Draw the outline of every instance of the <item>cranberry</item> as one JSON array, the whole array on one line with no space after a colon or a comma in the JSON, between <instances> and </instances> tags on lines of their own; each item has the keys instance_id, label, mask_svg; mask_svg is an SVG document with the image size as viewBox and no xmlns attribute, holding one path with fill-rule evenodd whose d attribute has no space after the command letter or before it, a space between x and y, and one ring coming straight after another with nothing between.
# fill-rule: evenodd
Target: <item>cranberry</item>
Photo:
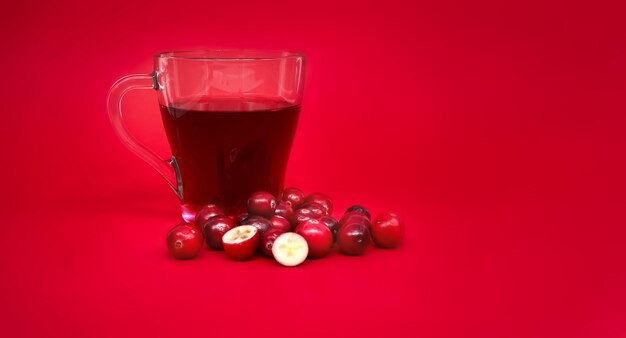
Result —
<instances>
[{"instance_id":1,"label":"cranberry","mask_svg":"<svg viewBox=\"0 0 626 338\"><path fill-rule=\"evenodd\" d=\"M311 258L320 258L325 256L330 252L333 242L333 238L332 233L328 227L323 223L316 219L312 219L301 223L296 227L295 232L305 238L309 248L308 257Z\"/></svg>"},{"instance_id":2,"label":"cranberry","mask_svg":"<svg viewBox=\"0 0 626 338\"><path fill-rule=\"evenodd\" d=\"M279 228L271 228L262 235L261 240L261 250L265 255L269 257L273 257L272 248L274 242L277 237L282 234L287 232Z\"/></svg>"},{"instance_id":3,"label":"cranberry","mask_svg":"<svg viewBox=\"0 0 626 338\"><path fill-rule=\"evenodd\" d=\"M274 241L272 248L272 252L275 259L281 265L289 267L297 266L305 261L308 254L308 245L305 239L299 234L291 232L280 234Z\"/></svg>"},{"instance_id":4,"label":"cranberry","mask_svg":"<svg viewBox=\"0 0 626 338\"><path fill-rule=\"evenodd\" d=\"M370 241L370 233L367 226L361 223L350 223L341 227L338 232L337 241L339 247L342 252L349 255L362 255L365 251Z\"/></svg>"},{"instance_id":5,"label":"cranberry","mask_svg":"<svg viewBox=\"0 0 626 338\"><path fill-rule=\"evenodd\" d=\"M313 202L318 203L323 206L326 211L327 216L328 215L332 215L333 207L333 203L331 199L326 195L322 193L316 192L318 193L313 193L309 195L305 198L305 203L308 203Z\"/></svg>"},{"instance_id":6,"label":"cranberry","mask_svg":"<svg viewBox=\"0 0 626 338\"><path fill-rule=\"evenodd\" d=\"M370 228L370 220L367 216L360 212L353 211L345 214L342 217L339 221L341 227L349 223L361 223L365 225L369 228Z\"/></svg>"},{"instance_id":7,"label":"cranberry","mask_svg":"<svg viewBox=\"0 0 626 338\"><path fill-rule=\"evenodd\" d=\"M214 250L223 250L222 238L225 233L235 227L236 227L235 221L227 216L222 215L218 215L211 218L206 222L202 225L202 229L204 236L206 242L209 247Z\"/></svg>"},{"instance_id":8,"label":"cranberry","mask_svg":"<svg viewBox=\"0 0 626 338\"><path fill-rule=\"evenodd\" d=\"M291 221L292 226L294 227L307 220L317 218L317 217L310 209L302 208L295 211L290 221Z\"/></svg>"},{"instance_id":9,"label":"cranberry","mask_svg":"<svg viewBox=\"0 0 626 338\"><path fill-rule=\"evenodd\" d=\"M304 204L299 208L304 209L309 209L314 214L315 218L318 218L325 215L328 215L325 208L321 204L314 202L309 202Z\"/></svg>"},{"instance_id":10,"label":"cranberry","mask_svg":"<svg viewBox=\"0 0 626 338\"><path fill-rule=\"evenodd\" d=\"M247 210L249 214L261 216L269 218L273 215L277 204L276 198L271 194L267 192L260 191L254 193L248 198L247 205Z\"/></svg>"},{"instance_id":11,"label":"cranberry","mask_svg":"<svg viewBox=\"0 0 626 338\"><path fill-rule=\"evenodd\" d=\"M290 222L288 220L281 216L275 215L270 220L271 224L272 224L271 228L277 228L282 230L285 232L291 231L292 227Z\"/></svg>"},{"instance_id":12,"label":"cranberry","mask_svg":"<svg viewBox=\"0 0 626 338\"><path fill-rule=\"evenodd\" d=\"M196 216L195 223L200 226L210 219L211 218L218 215L225 215L224 210L214 204L209 204L205 206L196 214Z\"/></svg>"},{"instance_id":13,"label":"cranberry","mask_svg":"<svg viewBox=\"0 0 626 338\"><path fill-rule=\"evenodd\" d=\"M393 213L383 213L376 218L371 225L372 233L372 238L376 245L382 248L392 248L397 246L402 242L404 235L404 223Z\"/></svg>"},{"instance_id":14,"label":"cranberry","mask_svg":"<svg viewBox=\"0 0 626 338\"><path fill-rule=\"evenodd\" d=\"M237 226L241 225L243 221L249 217L249 215L247 212L243 211L243 212L236 214L233 218L234 221Z\"/></svg>"},{"instance_id":15,"label":"cranberry","mask_svg":"<svg viewBox=\"0 0 626 338\"><path fill-rule=\"evenodd\" d=\"M241 226L251 225L258 229L261 234L263 233L272 226L272 224L269 220L264 218L265 217L257 216L250 216L241 223Z\"/></svg>"},{"instance_id":16,"label":"cranberry","mask_svg":"<svg viewBox=\"0 0 626 338\"><path fill-rule=\"evenodd\" d=\"M305 195L300 189L292 187L289 187L284 189L280 197L280 200L285 202L295 208L299 207L300 205L303 201L305 197Z\"/></svg>"},{"instance_id":17,"label":"cranberry","mask_svg":"<svg viewBox=\"0 0 626 338\"><path fill-rule=\"evenodd\" d=\"M292 216L294 211L290 204L289 204L285 202L282 201L278 202L275 210L274 215L281 216L287 219L291 219Z\"/></svg>"},{"instance_id":18,"label":"cranberry","mask_svg":"<svg viewBox=\"0 0 626 338\"><path fill-rule=\"evenodd\" d=\"M367 218L371 220L371 216L369 212L365 207L358 205L353 205L346 210L345 213L353 212L358 212L363 214L368 217Z\"/></svg>"},{"instance_id":19,"label":"cranberry","mask_svg":"<svg viewBox=\"0 0 626 338\"><path fill-rule=\"evenodd\" d=\"M245 225L243 226L235 227L224 234L222 238L223 246L225 253L231 258L235 260L245 260L252 257L259 246L260 240L260 232L253 226Z\"/></svg>"},{"instance_id":20,"label":"cranberry","mask_svg":"<svg viewBox=\"0 0 626 338\"><path fill-rule=\"evenodd\" d=\"M200 231L196 227L189 224L179 224L172 228L167 235L166 241L168 249L172 257L179 259L190 259L195 257L199 254L202 247L203 239Z\"/></svg>"},{"instance_id":21,"label":"cranberry","mask_svg":"<svg viewBox=\"0 0 626 338\"><path fill-rule=\"evenodd\" d=\"M336 242L337 231L338 233L340 223L334 218L330 216L323 216L319 218L319 221L325 224L329 229L333 235L333 238Z\"/></svg>"}]
</instances>

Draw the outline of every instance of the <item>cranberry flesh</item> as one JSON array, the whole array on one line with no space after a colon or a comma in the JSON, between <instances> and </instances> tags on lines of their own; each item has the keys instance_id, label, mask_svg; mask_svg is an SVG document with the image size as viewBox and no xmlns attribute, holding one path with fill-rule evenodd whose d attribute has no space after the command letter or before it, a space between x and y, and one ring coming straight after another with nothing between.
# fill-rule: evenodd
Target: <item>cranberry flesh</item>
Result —
<instances>
[{"instance_id":1,"label":"cranberry flesh","mask_svg":"<svg viewBox=\"0 0 626 338\"><path fill-rule=\"evenodd\" d=\"M325 208L320 204L315 202L309 202L304 204L299 208L304 209L309 209L314 214L315 218L318 218L322 216L328 215Z\"/></svg>"},{"instance_id":2,"label":"cranberry flesh","mask_svg":"<svg viewBox=\"0 0 626 338\"><path fill-rule=\"evenodd\" d=\"M370 233L366 225L359 223L350 223L341 227L338 233L337 242L339 247L342 252L348 255L361 255L365 252L370 241Z\"/></svg>"},{"instance_id":3,"label":"cranberry flesh","mask_svg":"<svg viewBox=\"0 0 626 338\"><path fill-rule=\"evenodd\" d=\"M280 197L280 200L285 202L290 205L294 208L298 208L302 203L304 201L305 195L300 189L292 187L289 187L284 189Z\"/></svg>"},{"instance_id":4,"label":"cranberry flesh","mask_svg":"<svg viewBox=\"0 0 626 338\"><path fill-rule=\"evenodd\" d=\"M272 226L272 223L267 219L263 217L259 216L250 216L241 223L241 226L251 225L258 229L261 235Z\"/></svg>"},{"instance_id":5,"label":"cranberry flesh","mask_svg":"<svg viewBox=\"0 0 626 338\"><path fill-rule=\"evenodd\" d=\"M247 203L247 210L249 214L261 216L269 218L273 215L277 204L276 198L271 194L267 192L260 191L254 193L248 198Z\"/></svg>"},{"instance_id":6,"label":"cranberry flesh","mask_svg":"<svg viewBox=\"0 0 626 338\"><path fill-rule=\"evenodd\" d=\"M369 219L371 220L371 215L368 210L364 207L359 205L353 205L346 210L345 213L353 212L359 212L365 215Z\"/></svg>"},{"instance_id":7,"label":"cranberry flesh","mask_svg":"<svg viewBox=\"0 0 626 338\"><path fill-rule=\"evenodd\" d=\"M323 206L323 207L326 211L327 216L328 215L332 215L333 209L333 203L329 196L326 195L322 193L317 192L309 195L305 198L304 202L307 203L313 202L318 203Z\"/></svg>"},{"instance_id":8,"label":"cranberry flesh","mask_svg":"<svg viewBox=\"0 0 626 338\"><path fill-rule=\"evenodd\" d=\"M319 221L325 224L329 229L333 235L334 242L335 240L336 242L337 231L338 233L340 223L334 218L330 216L323 216L319 218Z\"/></svg>"},{"instance_id":9,"label":"cranberry flesh","mask_svg":"<svg viewBox=\"0 0 626 338\"><path fill-rule=\"evenodd\" d=\"M274 242L277 237L282 234L287 232L279 228L271 228L262 235L261 240L261 250L265 255L269 257L273 257L272 248Z\"/></svg>"},{"instance_id":10,"label":"cranberry flesh","mask_svg":"<svg viewBox=\"0 0 626 338\"><path fill-rule=\"evenodd\" d=\"M202 229L204 236L206 244L207 242L208 247L214 250L222 250L223 248L222 238L225 233L236 226L235 221L227 216L222 215L218 215L213 217L206 222L202 225Z\"/></svg>"},{"instance_id":11,"label":"cranberry flesh","mask_svg":"<svg viewBox=\"0 0 626 338\"><path fill-rule=\"evenodd\" d=\"M172 257L178 259L190 259L195 257L199 254L202 247L203 239L201 233L198 228L189 224L180 224L172 228L167 235L166 242L169 251Z\"/></svg>"},{"instance_id":12,"label":"cranberry flesh","mask_svg":"<svg viewBox=\"0 0 626 338\"><path fill-rule=\"evenodd\" d=\"M292 227L290 222L285 218L281 216L275 215L270 220L271 224L271 229L277 228L282 230L285 232L291 231Z\"/></svg>"},{"instance_id":13,"label":"cranberry flesh","mask_svg":"<svg viewBox=\"0 0 626 338\"><path fill-rule=\"evenodd\" d=\"M316 219L312 219L301 223L296 227L295 232L305 238L309 248L308 255L309 258L320 258L326 256L331 250L333 239L332 233L328 227L323 223Z\"/></svg>"},{"instance_id":14,"label":"cranberry flesh","mask_svg":"<svg viewBox=\"0 0 626 338\"><path fill-rule=\"evenodd\" d=\"M196 214L195 224L199 226L200 226L214 216L222 215L226 214L222 211L224 210L214 204L209 204L205 206Z\"/></svg>"},{"instance_id":15,"label":"cranberry flesh","mask_svg":"<svg viewBox=\"0 0 626 338\"><path fill-rule=\"evenodd\" d=\"M285 202L282 201L278 202L275 210L274 215L281 216L287 219L291 219L292 216L294 211L290 204L289 204Z\"/></svg>"},{"instance_id":16,"label":"cranberry flesh","mask_svg":"<svg viewBox=\"0 0 626 338\"><path fill-rule=\"evenodd\" d=\"M342 227L347 224L352 223L360 223L366 225L369 229L370 227L370 220L367 216L360 212L352 211L352 212L345 213L339 221L340 225L340 227Z\"/></svg>"},{"instance_id":17,"label":"cranberry flesh","mask_svg":"<svg viewBox=\"0 0 626 338\"><path fill-rule=\"evenodd\" d=\"M372 238L375 244L382 248L393 248L399 245L402 241L404 237L404 224L395 213L383 213L377 217L371 224Z\"/></svg>"},{"instance_id":18,"label":"cranberry flesh","mask_svg":"<svg viewBox=\"0 0 626 338\"><path fill-rule=\"evenodd\" d=\"M246 260L252 257L258 248L260 241L260 234L256 227L243 225L243 226L236 227L228 231L222 238L224 250L229 257L235 260Z\"/></svg>"}]
</instances>

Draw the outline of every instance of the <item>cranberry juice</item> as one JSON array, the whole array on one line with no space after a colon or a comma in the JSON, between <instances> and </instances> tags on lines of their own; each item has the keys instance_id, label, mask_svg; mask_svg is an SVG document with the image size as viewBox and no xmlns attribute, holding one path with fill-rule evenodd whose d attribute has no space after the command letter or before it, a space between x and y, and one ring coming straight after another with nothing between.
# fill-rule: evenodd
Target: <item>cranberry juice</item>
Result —
<instances>
[{"instance_id":1,"label":"cranberry juice","mask_svg":"<svg viewBox=\"0 0 626 338\"><path fill-rule=\"evenodd\" d=\"M262 98L195 98L189 101L174 102L168 106L161 106L162 118L172 153L177 162L182 180L183 209L193 214L201 206L212 202L224 208L227 213L232 213L244 206L248 197L252 192L261 190L270 192L277 195L282 188L287 162L299 115L300 107L281 100Z\"/></svg>"}]
</instances>

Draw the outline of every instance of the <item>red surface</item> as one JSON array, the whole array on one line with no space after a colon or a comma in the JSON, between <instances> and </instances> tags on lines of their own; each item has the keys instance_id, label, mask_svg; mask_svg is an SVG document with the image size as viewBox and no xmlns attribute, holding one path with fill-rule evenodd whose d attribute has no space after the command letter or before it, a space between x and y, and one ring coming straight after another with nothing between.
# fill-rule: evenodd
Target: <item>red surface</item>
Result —
<instances>
[{"instance_id":1,"label":"red surface","mask_svg":"<svg viewBox=\"0 0 626 338\"><path fill-rule=\"evenodd\" d=\"M530 1L451 1L431 2L390 1L341 3L330 1L64 2L2 2L0 9L2 79L0 89L3 194L0 200L0 329L3 337L169 336L272 336L549 337L624 337L626 333L626 193L626 54L624 8L616 2ZM168 258L164 241L168 229L180 220L177 200L159 176L125 149L111 131L104 107L108 87L123 74L150 72L152 54L162 50L203 47L285 48L305 51L309 59L303 109L286 183L335 196L338 212L355 202L367 205L375 213L389 208L407 219L406 245L397 250L372 249L363 257L349 257L336 253L293 269L281 268L263 257L242 263L228 261L223 253L204 251L199 259L183 263ZM138 135L166 155L166 145L153 92L132 94L124 105Z\"/></svg>"}]
</instances>

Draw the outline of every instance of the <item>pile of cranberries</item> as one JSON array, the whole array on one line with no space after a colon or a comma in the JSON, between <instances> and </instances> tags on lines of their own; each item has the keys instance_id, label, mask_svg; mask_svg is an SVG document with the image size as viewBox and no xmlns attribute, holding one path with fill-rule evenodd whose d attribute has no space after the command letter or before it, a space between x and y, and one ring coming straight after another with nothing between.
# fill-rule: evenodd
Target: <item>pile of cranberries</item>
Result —
<instances>
[{"instance_id":1,"label":"pile of cranberries","mask_svg":"<svg viewBox=\"0 0 626 338\"><path fill-rule=\"evenodd\" d=\"M212 204L206 206L199 211L193 224L181 224L174 227L167 235L167 244L170 254L176 259L191 259L199 254L204 242L213 250L222 250L233 260L248 260L259 250L265 255L273 258L284 266L295 266L300 264L307 258L320 258L326 256L336 242L342 253L349 255L362 255L370 244L370 239L380 248L394 248L400 244L404 236L404 225L394 213L384 213L373 219L367 209L358 205L348 208L340 219L332 218L333 202L327 195L320 193L313 193L307 196L298 188L285 188L278 201L272 194L265 192L255 192L248 198L246 211L233 216L226 216L222 209Z\"/></svg>"}]
</instances>

